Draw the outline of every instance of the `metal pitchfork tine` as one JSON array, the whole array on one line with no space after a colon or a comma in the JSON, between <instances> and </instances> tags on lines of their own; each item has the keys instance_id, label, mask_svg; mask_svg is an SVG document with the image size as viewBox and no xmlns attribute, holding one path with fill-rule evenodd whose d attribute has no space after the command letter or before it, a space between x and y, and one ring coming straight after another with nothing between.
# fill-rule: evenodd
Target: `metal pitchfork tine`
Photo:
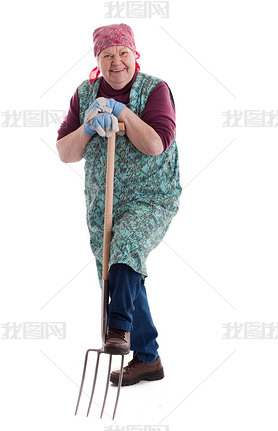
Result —
<instances>
[{"instance_id":1,"label":"metal pitchfork tine","mask_svg":"<svg viewBox=\"0 0 278 431\"><path fill-rule=\"evenodd\" d=\"M84 364L80 388L75 412L75 416L77 413L81 397L84 383L89 352L97 352L97 357L91 395L87 413L88 417L93 399L97 379L100 355L104 353L104 344L106 340L107 330L107 316L109 296L109 278L108 267L110 255L110 247L112 224L113 202L114 167L115 151L115 134L114 131L108 141L106 177L105 213L104 220L103 256L102 290L101 309L101 324L102 348L98 349L89 349L86 351ZM121 355L121 365L117 393L113 415L113 420L115 416L118 404L122 382L123 374L124 355ZM110 378L112 359L113 354L110 354L105 392L101 412L100 418L102 418L106 402L108 391ZM124 123L119 123L119 130L123 131L125 128Z\"/></svg>"}]
</instances>

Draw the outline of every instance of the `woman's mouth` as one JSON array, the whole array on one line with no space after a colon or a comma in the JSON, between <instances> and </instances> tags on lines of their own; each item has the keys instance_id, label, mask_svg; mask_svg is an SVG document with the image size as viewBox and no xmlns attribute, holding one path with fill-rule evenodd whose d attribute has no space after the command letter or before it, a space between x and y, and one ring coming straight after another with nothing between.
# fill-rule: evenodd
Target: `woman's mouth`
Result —
<instances>
[{"instance_id":1,"label":"woman's mouth","mask_svg":"<svg viewBox=\"0 0 278 431\"><path fill-rule=\"evenodd\" d=\"M122 69L112 69L109 71L116 73L117 73L121 72L125 70L125 68L120 68Z\"/></svg>"}]
</instances>

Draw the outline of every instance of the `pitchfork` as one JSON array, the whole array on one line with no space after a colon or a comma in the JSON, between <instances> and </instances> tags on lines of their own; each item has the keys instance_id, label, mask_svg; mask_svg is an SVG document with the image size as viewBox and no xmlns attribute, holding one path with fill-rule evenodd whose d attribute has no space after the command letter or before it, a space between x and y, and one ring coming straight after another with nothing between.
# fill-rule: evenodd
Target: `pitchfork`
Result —
<instances>
[{"instance_id":1,"label":"pitchfork","mask_svg":"<svg viewBox=\"0 0 278 431\"><path fill-rule=\"evenodd\" d=\"M106 340L107 330L107 316L109 296L109 278L108 267L110 255L110 248L112 224L113 202L114 165L115 153L115 134L114 131L108 141L106 177L105 211L104 222L103 253L102 288L101 311L101 326L102 348L98 349L89 349L86 351L84 364L80 388L75 413L76 416L78 409L80 400L82 393L85 377L89 352L97 352L97 357L91 395L87 413L88 417L93 399L97 379L100 355L104 353L104 344ZM117 392L113 415L113 420L115 416L118 404L122 382L123 374L124 355L122 353L120 373ZM105 391L100 418L102 418L106 402L108 391L110 378L112 359L113 354L110 354L106 386ZM125 129L124 123L119 123L119 130L124 131Z\"/></svg>"}]
</instances>

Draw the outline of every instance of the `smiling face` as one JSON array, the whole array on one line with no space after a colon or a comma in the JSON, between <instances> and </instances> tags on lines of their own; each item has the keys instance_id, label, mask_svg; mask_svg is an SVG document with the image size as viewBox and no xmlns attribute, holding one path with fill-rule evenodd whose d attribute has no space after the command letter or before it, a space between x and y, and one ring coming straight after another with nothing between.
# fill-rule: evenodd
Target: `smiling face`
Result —
<instances>
[{"instance_id":1,"label":"smiling face","mask_svg":"<svg viewBox=\"0 0 278 431\"><path fill-rule=\"evenodd\" d=\"M104 78L108 83L111 87L117 90L123 88L133 77L135 70L135 53L130 49L126 47L120 46L111 46L101 51L97 59L98 66Z\"/></svg>"}]
</instances>

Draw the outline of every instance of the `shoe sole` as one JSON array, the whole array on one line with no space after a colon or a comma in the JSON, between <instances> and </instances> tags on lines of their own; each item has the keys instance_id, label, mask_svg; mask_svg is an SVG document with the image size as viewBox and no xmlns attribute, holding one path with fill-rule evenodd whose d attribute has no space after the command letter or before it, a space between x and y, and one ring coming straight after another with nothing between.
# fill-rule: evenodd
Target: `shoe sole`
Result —
<instances>
[{"instance_id":1,"label":"shoe sole","mask_svg":"<svg viewBox=\"0 0 278 431\"><path fill-rule=\"evenodd\" d=\"M105 346L104 349L104 353L119 355L125 355L130 353L130 349L126 349L116 348L112 346Z\"/></svg>"},{"instance_id":2,"label":"shoe sole","mask_svg":"<svg viewBox=\"0 0 278 431\"><path fill-rule=\"evenodd\" d=\"M143 380L152 381L160 380L164 378L164 372L163 368L162 368L157 371L153 373L146 373L140 376L139 376L135 379L123 380L122 385L123 386L128 386L136 384ZM119 379L112 376L110 378L110 382L114 383L112 384L118 385L118 381Z\"/></svg>"}]
</instances>

